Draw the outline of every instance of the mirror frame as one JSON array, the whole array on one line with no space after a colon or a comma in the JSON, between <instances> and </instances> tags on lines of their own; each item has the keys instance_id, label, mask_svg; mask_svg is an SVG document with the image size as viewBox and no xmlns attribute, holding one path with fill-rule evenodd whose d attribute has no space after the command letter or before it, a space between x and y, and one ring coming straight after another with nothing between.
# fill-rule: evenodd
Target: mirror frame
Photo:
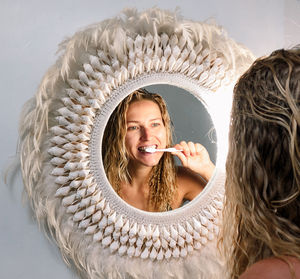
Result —
<instances>
[{"instance_id":1,"label":"mirror frame","mask_svg":"<svg viewBox=\"0 0 300 279\"><path fill-rule=\"evenodd\" d=\"M50 229L64 257L71 260L79 271L89 276L108 277L115 273L145 277L145 271L151 279L154 271L159 273L175 259L181 261L167 271L170 277L184 270L202 271L207 267L204 278L212 278L208 266L221 271L222 266L215 252L215 242L218 232L224 192L224 167L232 88L237 78L252 62L254 58L250 51L228 38L223 30L215 25L181 19L175 14L157 9L151 9L140 13L128 9L122 16L92 25L80 31L61 45L62 54L55 65L46 74L36 95L34 104L22 122L20 149L24 184L38 220ZM112 111L122 99L137 88L158 83L165 83L177 86L189 91L205 104L215 126L218 142L216 171L206 187L194 200L184 207L167 212L153 213L136 209L119 198L108 182L102 165L101 152L102 135L107 121ZM109 267L111 259L115 264L114 268ZM33 160L32 155L43 153ZM189 262L183 259L189 255Z\"/></svg>"}]
</instances>

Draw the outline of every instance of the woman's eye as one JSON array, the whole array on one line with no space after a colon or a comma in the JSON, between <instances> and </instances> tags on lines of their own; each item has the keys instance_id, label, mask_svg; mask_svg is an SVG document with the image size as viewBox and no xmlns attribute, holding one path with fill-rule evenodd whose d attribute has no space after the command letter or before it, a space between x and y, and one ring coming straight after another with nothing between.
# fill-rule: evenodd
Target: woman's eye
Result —
<instances>
[{"instance_id":1,"label":"woman's eye","mask_svg":"<svg viewBox=\"0 0 300 279\"><path fill-rule=\"evenodd\" d=\"M156 127L160 126L160 123L152 123L152 127Z\"/></svg>"},{"instance_id":2,"label":"woman's eye","mask_svg":"<svg viewBox=\"0 0 300 279\"><path fill-rule=\"evenodd\" d=\"M129 131L136 130L139 128L136 126L131 126L127 128Z\"/></svg>"}]
</instances>

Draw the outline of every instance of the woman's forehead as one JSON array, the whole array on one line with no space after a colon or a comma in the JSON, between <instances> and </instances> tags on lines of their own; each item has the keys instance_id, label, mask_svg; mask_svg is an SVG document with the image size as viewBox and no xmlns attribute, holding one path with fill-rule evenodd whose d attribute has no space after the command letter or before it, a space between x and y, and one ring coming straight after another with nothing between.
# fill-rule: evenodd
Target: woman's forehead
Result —
<instances>
[{"instance_id":1,"label":"woman's forehead","mask_svg":"<svg viewBox=\"0 0 300 279\"><path fill-rule=\"evenodd\" d=\"M143 118L154 118L152 119L162 118L161 112L159 106L154 102L150 100L141 100L139 101L135 101L130 104L127 111L127 120Z\"/></svg>"}]
</instances>

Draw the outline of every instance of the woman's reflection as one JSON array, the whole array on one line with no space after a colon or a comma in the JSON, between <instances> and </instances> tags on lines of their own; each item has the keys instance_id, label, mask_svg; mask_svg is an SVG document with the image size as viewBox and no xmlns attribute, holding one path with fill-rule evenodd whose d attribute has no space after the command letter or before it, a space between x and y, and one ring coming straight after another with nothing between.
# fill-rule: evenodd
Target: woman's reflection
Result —
<instances>
[{"instance_id":1,"label":"woman's reflection","mask_svg":"<svg viewBox=\"0 0 300 279\"><path fill-rule=\"evenodd\" d=\"M160 95L147 92L145 89L140 89L127 96L117 107L111 115L104 133L102 150L104 166L109 181L119 196L129 204L141 210L157 212L170 210L178 208L187 200L191 200L199 194L210 178L215 166L211 161L208 152L201 144L183 141L173 147L179 151L171 152L147 152L147 148L159 149L173 146L171 123L165 102ZM180 159L182 166L175 166L172 154Z\"/></svg>"}]
</instances>

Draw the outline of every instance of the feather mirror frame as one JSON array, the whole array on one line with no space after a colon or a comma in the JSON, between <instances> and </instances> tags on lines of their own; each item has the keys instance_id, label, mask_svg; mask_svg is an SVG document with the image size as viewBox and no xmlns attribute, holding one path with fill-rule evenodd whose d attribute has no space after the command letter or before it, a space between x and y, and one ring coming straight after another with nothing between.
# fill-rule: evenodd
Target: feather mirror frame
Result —
<instances>
[{"instance_id":1,"label":"feather mirror frame","mask_svg":"<svg viewBox=\"0 0 300 279\"><path fill-rule=\"evenodd\" d=\"M46 73L36 94L25 106L20 125L20 158L24 185L37 220L54 238L66 262L72 264L81 278L224 278L224 266L215 246L217 238L223 201L225 176L222 170L226 155L225 149L218 140L217 169L202 193L185 207L168 212L156 213L141 211L130 206L118 197L108 182L104 172L101 157L102 136L110 114L119 102L136 89L153 84L166 83L186 89L204 103L213 120L218 138L227 138L227 131L224 127L224 114L228 115L228 126L232 87L237 78L255 60L250 51L234 42L221 27L208 23L185 20L175 13L155 8L141 12L131 9L124 10L119 16L85 27L60 45L60 56L55 64ZM225 112L220 114L220 104Z\"/></svg>"}]
</instances>

